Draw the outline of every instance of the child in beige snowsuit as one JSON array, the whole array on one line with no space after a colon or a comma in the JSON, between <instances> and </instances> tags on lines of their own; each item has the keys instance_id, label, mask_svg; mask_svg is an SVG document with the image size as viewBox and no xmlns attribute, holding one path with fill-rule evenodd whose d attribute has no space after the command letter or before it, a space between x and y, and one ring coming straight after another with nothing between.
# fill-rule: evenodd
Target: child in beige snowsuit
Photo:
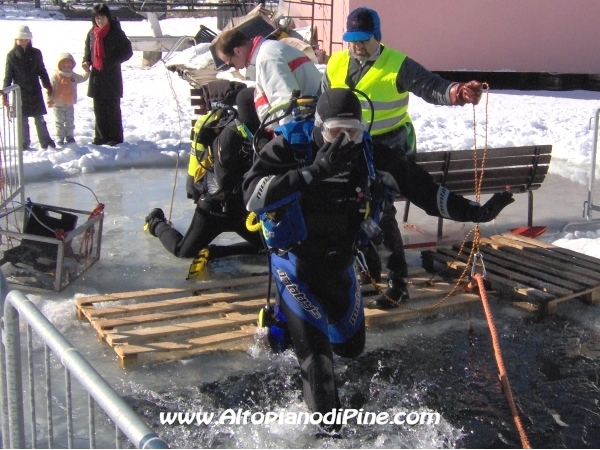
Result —
<instances>
[{"instance_id":1,"label":"child in beige snowsuit","mask_svg":"<svg viewBox=\"0 0 600 450\"><path fill-rule=\"evenodd\" d=\"M58 69L50 78L52 86L52 94L48 100L47 105L54 109L55 124L57 137L57 144L62 145L71 143L75 143L74 134L74 105L77 101L77 84L86 81L89 77L89 71L82 76L72 71L76 63L72 55L68 53L62 53L59 58L58 63Z\"/></svg>"}]
</instances>

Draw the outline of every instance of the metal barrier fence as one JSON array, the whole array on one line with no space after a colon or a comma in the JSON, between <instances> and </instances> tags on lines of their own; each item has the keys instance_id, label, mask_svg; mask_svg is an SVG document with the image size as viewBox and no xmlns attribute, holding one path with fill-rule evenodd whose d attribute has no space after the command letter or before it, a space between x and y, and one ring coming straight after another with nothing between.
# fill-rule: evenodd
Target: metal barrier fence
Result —
<instances>
[{"instance_id":1,"label":"metal barrier fence","mask_svg":"<svg viewBox=\"0 0 600 450\"><path fill-rule=\"evenodd\" d=\"M36 448L38 443L36 416L36 394L40 394L40 385L45 388L44 399L45 417L38 420L45 423L46 448L54 448L54 425L53 404L58 402L58 397L52 383L50 356L50 349L60 364L64 366L65 388L64 405L58 405L66 414L58 424L66 424L66 443L63 435L58 445L74 448L74 409L82 404L75 405L72 398L71 377L75 378L87 393L87 423L89 448L96 448L96 428L95 403L115 424L115 448L120 448L120 433L124 434L135 448L168 448L165 444L47 319L27 297L18 291L7 292L6 280L1 272L0 298L5 295L2 340L0 347L0 414L3 448L26 448L27 443L32 448ZM44 378L36 383L34 379L33 343L32 330L43 340L44 368ZM21 363L20 318L27 323L27 370L22 372ZM26 440L26 423L30 431ZM106 442L101 442L100 447L106 447ZM22 383L27 375L27 384ZM26 396L27 410L24 402Z\"/></svg>"},{"instance_id":2,"label":"metal barrier fence","mask_svg":"<svg viewBox=\"0 0 600 450\"><path fill-rule=\"evenodd\" d=\"M0 115L0 192L0 206L2 211L7 210L15 200L21 205L24 203L25 196L24 191L24 182L22 158L23 145L22 140L21 92L19 86L13 85L2 90L2 105Z\"/></svg>"}]
</instances>

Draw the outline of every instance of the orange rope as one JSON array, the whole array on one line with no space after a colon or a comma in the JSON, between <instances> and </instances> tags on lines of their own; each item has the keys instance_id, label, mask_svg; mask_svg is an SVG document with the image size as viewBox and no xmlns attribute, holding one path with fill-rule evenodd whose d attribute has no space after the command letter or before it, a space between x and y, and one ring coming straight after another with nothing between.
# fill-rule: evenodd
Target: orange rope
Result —
<instances>
[{"instance_id":1,"label":"orange rope","mask_svg":"<svg viewBox=\"0 0 600 450\"><path fill-rule=\"evenodd\" d=\"M489 305L482 275L478 273L474 273L468 287L474 287L474 282L477 282L482 303L486 316L491 335L494 352L499 372L499 376L516 426L519 433L523 448L529 449L531 447L518 413L512 394L501 351L497 330L495 326L491 309ZM481 173L478 174L477 150L476 139L476 125L475 106L473 110L474 134L474 161L476 201L480 203L481 189L485 167L485 163L488 145L488 113L489 83L482 83L487 92L485 108L486 112L485 135L485 144L480 167ZM476 223L475 232L470 258L475 254L480 254L480 234L479 223Z\"/></svg>"},{"instance_id":2,"label":"orange rope","mask_svg":"<svg viewBox=\"0 0 600 450\"><path fill-rule=\"evenodd\" d=\"M486 292L481 274L475 274L473 278L477 281L481 298L491 335L496 361L499 371L499 376L508 402L512 413L515 424L519 433L523 448L530 449L531 447L518 413L512 394L501 351L498 336L497 330L494 323Z\"/></svg>"}]
</instances>

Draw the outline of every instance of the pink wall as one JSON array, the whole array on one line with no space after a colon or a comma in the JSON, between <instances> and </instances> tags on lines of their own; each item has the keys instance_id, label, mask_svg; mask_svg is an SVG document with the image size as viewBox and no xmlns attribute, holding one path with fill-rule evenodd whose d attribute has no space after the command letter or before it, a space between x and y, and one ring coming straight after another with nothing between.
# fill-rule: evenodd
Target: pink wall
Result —
<instances>
[{"instance_id":1,"label":"pink wall","mask_svg":"<svg viewBox=\"0 0 600 450\"><path fill-rule=\"evenodd\" d=\"M600 1L594 0L332 0L334 7L333 33L328 29L319 29L319 38L326 38L323 47L327 49L332 35L333 51L343 48L340 42L348 12L359 6L368 6L378 11L382 21L383 43L405 53L431 70L479 70L490 71L505 70L527 72L600 73ZM317 7L315 18L319 13L323 7Z\"/></svg>"}]
</instances>

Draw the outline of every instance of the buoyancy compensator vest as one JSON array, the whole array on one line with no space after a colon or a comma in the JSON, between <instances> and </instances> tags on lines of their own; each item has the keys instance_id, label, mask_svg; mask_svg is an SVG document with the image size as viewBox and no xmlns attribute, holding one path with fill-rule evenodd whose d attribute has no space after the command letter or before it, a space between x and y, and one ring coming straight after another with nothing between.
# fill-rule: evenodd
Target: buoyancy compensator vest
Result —
<instances>
[{"instance_id":1,"label":"buoyancy compensator vest","mask_svg":"<svg viewBox=\"0 0 600 450\"><path fill-rule=\"evenodd\" d=\"M281 205L270 205L270 211L259 213L259 217L262 227L262 231L266 244L271 248L282 250L290 249L289 247L306 239L308 233L302 212L299 193L287 198ZM314 126L314 120L304 120L302 121L293 121L280 126L275 131L275 135L282 135L294 147L295 157L299 164L311 163L313 158L312 151L312 133Z\"/></svg>"},{"instance_id":2,"label":"buoyancy compensator vest","mask_svg":"<svg viewBox=\"0 0 600 450\"><path fill-rule=\"evenodd\" d=\"M245 139L246 148L240 148L241 152L249 153L251 149L251 140L252 136L248 129L237 120L237 113L234 108L226 105L218 105L206 114L197 119L191 132L191 145L186 183L187 197L197 202L200 197L209 193L215 189L214 170L215 156L213 147L215 140L226 126L234 121L239 134Z\"/></svg>"}]
</instances>

